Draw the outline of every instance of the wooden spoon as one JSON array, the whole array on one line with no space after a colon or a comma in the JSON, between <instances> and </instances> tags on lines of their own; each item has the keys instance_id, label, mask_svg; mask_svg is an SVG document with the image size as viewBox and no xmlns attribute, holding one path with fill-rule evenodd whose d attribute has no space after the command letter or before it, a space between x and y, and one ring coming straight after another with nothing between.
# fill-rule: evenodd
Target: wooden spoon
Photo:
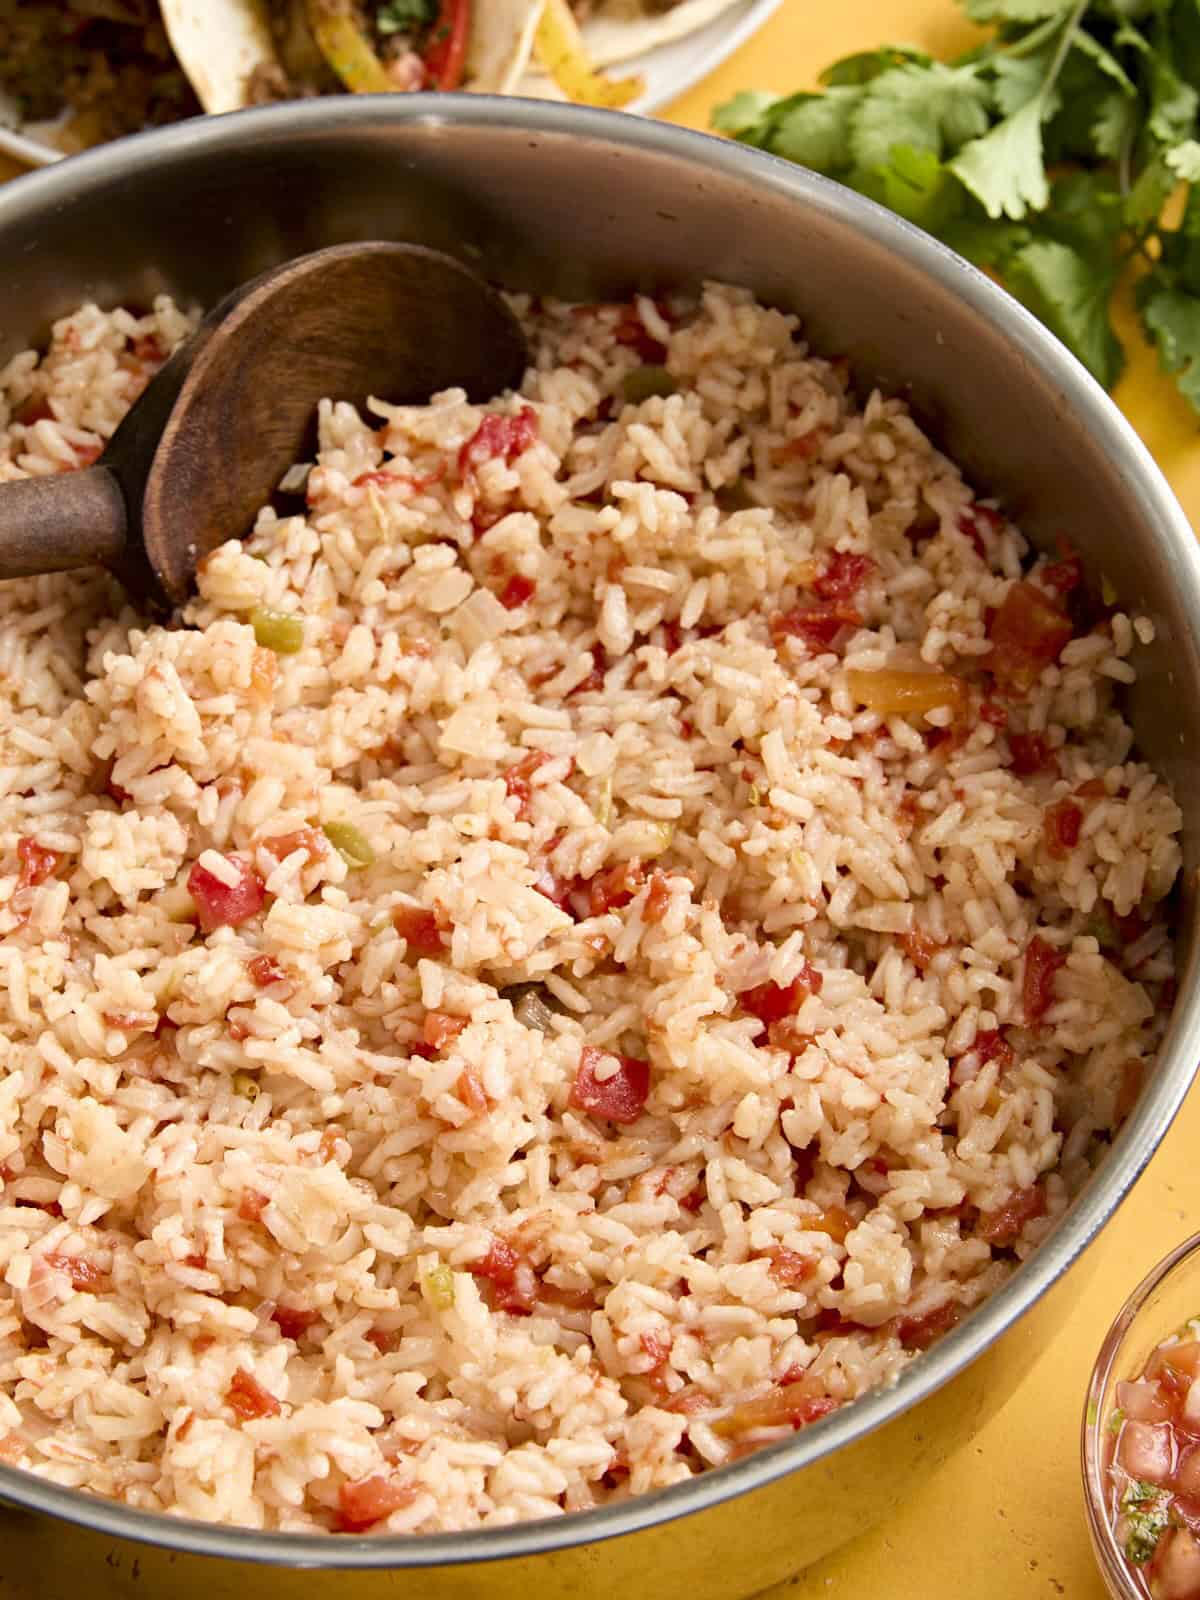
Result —
<instances>
[{"instance_id":1,"label":"wooden spoon","mask_svg":"<svg viewBox=\"0 0 1200 1600\"><path fill-rule=\"evenodd\" d=\"M0 485L0 579L102 564L114 571L137 598L158 606L184 600L200 559L225 540L244 535L290 465L303 458L318 400L324 397L361 404L373 394L401 403L419 403L445 388L462 387L473 401L483 400L520 383L528 355L520 327L501 297L460 261L431 249L402 243L368 242L327 248L275 268L226 297L163 367L122 421L97 463L86 470Z\"/></svg>"}]
</instances>

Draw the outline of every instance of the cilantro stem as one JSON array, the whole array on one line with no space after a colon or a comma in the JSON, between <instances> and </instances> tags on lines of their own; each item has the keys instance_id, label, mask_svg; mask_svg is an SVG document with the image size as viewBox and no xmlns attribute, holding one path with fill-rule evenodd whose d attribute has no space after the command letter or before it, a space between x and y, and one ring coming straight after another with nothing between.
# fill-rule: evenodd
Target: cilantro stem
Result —
<instances>
[{"instance_id":1,"label":"cilantro stem","mask_svg":"<svg viewBox=\"0 0 1200 1600\"><path fill-rule=\"evenodd\" d=\"M1030 30L1030 32L1013 41L998 45L997 49L1010 59L1021 59L1027 55L1035 53L1064 23L1062 15L1055 15Z\"/></svg>"},{"instance_id":2,"label":"cilantro stem","mask_svg":"<svg viewBox=\"0 0 1200 1600\"><path fill-rule=\"evenodd\" d=\"M1078 0L1074 10L1067 15L1058 43L1039 92L1039 97L1044 101L1054 86L1066 60L1089 4L1089 0Z\"/></svg>"}]
</instances>

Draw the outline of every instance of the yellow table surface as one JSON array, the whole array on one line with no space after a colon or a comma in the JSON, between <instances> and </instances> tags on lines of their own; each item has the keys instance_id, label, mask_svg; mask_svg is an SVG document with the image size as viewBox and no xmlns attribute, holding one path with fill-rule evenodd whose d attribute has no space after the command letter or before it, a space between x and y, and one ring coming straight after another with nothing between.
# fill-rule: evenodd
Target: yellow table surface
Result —
<instances>
[{"instance_id":1,"label":"yellow table surface","mask_svg":"<svg viewBox=\"0 0 1200 1600\"><path fill-rule=\"evenodd\" d=\"M1124 1298L1145 1271L1177 1242L1200 1227L1200 1094L1197 1090L1121 1212L1093 1249L1097 1268L1080 1283L1078 1303L1017 1394L966 1450L913 1490L902 1512L843 1551L761 1598L767 1600L950 1600L968 1593L973 1600L1103 1599L1106 1592L1093 1563L1085 1525L1078 1457L1078 1433L1084 1388L1100 1340ZM743 87L785 92L815 86L816 73L840 55L886 42L912 43L940 56L964 47L975 37L954 0L784 0L778 12L740 51L666 112L669 119L704 130L712 108ZM1161 465L1195 526L1200 524L1200 428L1138 335L1127 303L1119 325L1131 362L1115 397Z\"/></svg>"},{"instance_id":2,"label":"yellow table surface","mask_svg":"<svg viewBox=\"0 0 1200 1600\"><path fill-rule=\"evenodd\" d=\"M1100 1339L1123 1299L1145 1270L1200 1224L1200 1090L1182 1113L1144 1177L1096 1247L1098 1268L1083 1277L1073 1312L1017 1394L969 1448L923 1483L914 1484L903 1511L840 1553L762 1596L760 1600L951 1600L969 1592L972 1600L1104 1600L1105 1592L1092 1561L1085 1525L1078 1462L1078 1431L1084 1386ZM742 88L757 87L783 92L811 86L819 69L840 55L886 41L912 43L938 54L953 52L972 37L954 0L785 0L777 13L738 53L665 112L669 119L704 130L712 107ZM1119 328L1129 347L1130 366L1115 397L1163 468L1194 524L1200 521L1200 429L1139 338L1126 305ZM740 1549L733 1554L742 1570L753 1563L753 1550ZM0 182L17 170L0 158Z\"/></svg>"}]
</instances>

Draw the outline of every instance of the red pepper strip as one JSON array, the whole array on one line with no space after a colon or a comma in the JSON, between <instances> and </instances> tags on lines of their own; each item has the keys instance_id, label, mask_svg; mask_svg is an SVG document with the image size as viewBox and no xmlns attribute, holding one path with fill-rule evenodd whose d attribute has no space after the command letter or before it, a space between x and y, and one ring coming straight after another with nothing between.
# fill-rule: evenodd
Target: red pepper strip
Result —
<instances>
[{"instance_id":1,"label":"red pepper strip","mask_svg":"<svg viewBox=\"0 0 1200 1600\"><path fill-rule=\"evenodd\" d=\"M440 12L423 57L427 78L439 91L449 91L458 87L462 81L470 28L471 0L441 0Z\"/></svg>"}]
</instances>

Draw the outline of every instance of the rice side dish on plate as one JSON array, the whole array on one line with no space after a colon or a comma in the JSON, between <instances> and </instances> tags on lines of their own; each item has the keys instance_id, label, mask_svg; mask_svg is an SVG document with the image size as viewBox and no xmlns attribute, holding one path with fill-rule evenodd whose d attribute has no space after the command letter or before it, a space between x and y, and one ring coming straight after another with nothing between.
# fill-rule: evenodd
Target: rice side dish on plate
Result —
<instances>
[{"instance_id":1,"label":"rice side dish on plate","mask_svg":"<svg viewBox=\"0 0 1200 1600\"><path fill-rule=\"evenodd\" d=\"M189 1518L292 1530L431 1532L561 1514L670 1485L811 1425L896 1373L999 1286L1055 1225L1139 1094L1173 1002L1169 896L1180 865L1177 804L1138 757L1116 699L1153 627L1086 589L1071 548L1040 556L926 439L898 399L855 399L845 363L812 356L795 321L737 289L709 285L698 299L577 306L519 300L534 356L522 390L478 407L451 391L420 407L322 405L317 460L297 465L248 538L207 558L194 602L164 626L138 615L98 571L0 585L0 1037L0 1458L60 1483ZM0 373L0 480L86 465L190 321L166 300L146 316L85 306Z\"/></svg>"}]
</instances>

